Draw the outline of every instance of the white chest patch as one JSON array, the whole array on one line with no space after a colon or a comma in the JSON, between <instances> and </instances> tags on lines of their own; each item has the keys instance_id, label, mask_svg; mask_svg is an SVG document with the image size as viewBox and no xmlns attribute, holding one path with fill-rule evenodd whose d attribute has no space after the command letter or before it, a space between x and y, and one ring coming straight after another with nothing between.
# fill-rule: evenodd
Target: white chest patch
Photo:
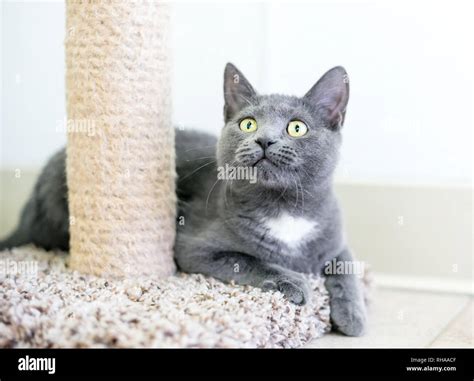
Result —
<instances>
[{"instance_id":1,"label":"white chest patch","mask_svg":"<svg viewBox=\"0 0 474 381\"><path fill-rule=\"evenodd\" d=\"M284 213L275 218L265 220L264 223L268 229L268 233L274 238L286 244L291 248L296 248L310 238L312 238L318 227L318 223L301 217L296 217L292 216L287 213Z\"/></svg>"}]
</instances>

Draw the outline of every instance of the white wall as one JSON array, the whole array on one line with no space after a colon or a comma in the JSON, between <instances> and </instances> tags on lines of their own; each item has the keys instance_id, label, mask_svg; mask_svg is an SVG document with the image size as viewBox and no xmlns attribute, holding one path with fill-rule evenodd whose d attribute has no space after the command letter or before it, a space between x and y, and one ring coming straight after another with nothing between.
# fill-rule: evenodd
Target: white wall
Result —
<instances>
[{"instance_id":1,"label":"white wall","mask_svg":"<svg viewBox=\"0 0 474 381\"><path fill-rule=\"evenodd\" d=\"M474 63L471 39L474 33L471 17L473 7L455 2L413 1L404 3L399 0L369 1L351 3L331 0L318 4L288 5L269 8L269 25L268 90L303 93L322 72L335 65L345 65L351 80L351 95L346 122L344 149L340 174L349 179L399 182L471 182L472 170L472 150Z\"/></svg>"},{"instance_id":2,"label":"white wall","mask_svg":"<svg viewBox=\"0 0 474 381\"><path fill-rule=\"evenodd\" d=\"M473 10L468 1L463 3L424 1L403 2L391 0L383 2L365 1L356 2L322 1L302 4L244 3L177 3L174 12L174 90L175 123L218 133L222 123L222 73L226 61L233 61L261 92L287 92L301 95L330 67L341 64L348 70L351 80L351 98L346 122L343 158L339 171L340 180L416 183L454 183L471 184L472 177L473 77L473 52L468 39L474 32L469 16ZM2 168L30 168L40 166L52 152L65 143L64 133L57 130L57 123L65 117L64 76L64 6L63 2L35 3L3 2L2 33Z\"/></svg>"},{"instance_id":3,"label":"white wall","mask_svg":"<svg viewBox=\"0 0 474 381\"><path fill-rule=\"evenodd\" d=\"M2 83L2 97L1 101L3 110L1 117L2 128L1 156L3 168L28 168L40 166L53 152L65 142L65 133L56 131L57 121L63 119L65 115L64 57L65 11L63 3L13 2L2 2Z\"/></svg>"},{"instance_id":4,"label":"white wall","mask_svg":"<svg viewBox=\"0 0 474 381\"><path fill-rule=\"evenodd\" d=\"M265 18L266 7L261 4L252 4L244 6L238 4L206 3L181 3L175 4L173 15L174 25L173 36L174 58L173 98L175 122L181 126L194 127L218 134L223 124L223 73L226 62L232 62L242 65L245 69L245 75L254 80L255 86L262 87L262 63L265 58L265 29L260 21Z\"/></svg>"}]
</instances>

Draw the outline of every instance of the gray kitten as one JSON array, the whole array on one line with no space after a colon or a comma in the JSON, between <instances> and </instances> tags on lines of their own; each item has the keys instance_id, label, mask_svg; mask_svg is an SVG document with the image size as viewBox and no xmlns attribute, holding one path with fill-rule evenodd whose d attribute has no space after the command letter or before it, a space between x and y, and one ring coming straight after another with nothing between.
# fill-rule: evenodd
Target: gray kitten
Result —
<instances>
[{"instance_id":1,"label":"gray kitten","mask_svg":"<svg viewBox=\"0 0 474 381\"><path fill-rule=\"evenodd\" d=\"M224 75L225 123L218 141L213 136L193 131L176 131L176 140L179 206L175 247L175 260L182 271L208 275L224 281L281 291L292 303L303 304L309 299L309 286L301 273L321 274L329 261L352 261L352 257L345 243L339 209L332 188L332 176L337 163L343 122L349 95L349 87L345 70L339 66L327 72L303 98L280 95L259 95L233 64L227 64ZM40 176L31 198L23 210L19 227L6 241L0 243L0 249L31 242L43 248L68 250L68 215L64 149L52 158ZM355 274L327 274L326 285L330 295L331 318L335 328L347 335L362 335L366 325L366 313L362 293Z\"/></svg>"}]
</instances>

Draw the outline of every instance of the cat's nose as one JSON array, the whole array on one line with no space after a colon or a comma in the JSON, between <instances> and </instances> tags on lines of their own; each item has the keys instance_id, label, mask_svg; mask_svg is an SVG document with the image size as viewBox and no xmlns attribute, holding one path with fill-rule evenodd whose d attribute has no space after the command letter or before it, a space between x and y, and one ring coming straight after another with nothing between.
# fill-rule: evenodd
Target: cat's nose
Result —
<instances>
[{"instance_id":1,"label":"cat's nose","mask_svg":"<svg viewBox=\"0 0 474 381\"><path fill-rule=\"evenodd\" d=\"M269 139L263 138L259 138L255 140L256 143L261 146L264 150L276 142Z\"/></svg>"}]
</instances>

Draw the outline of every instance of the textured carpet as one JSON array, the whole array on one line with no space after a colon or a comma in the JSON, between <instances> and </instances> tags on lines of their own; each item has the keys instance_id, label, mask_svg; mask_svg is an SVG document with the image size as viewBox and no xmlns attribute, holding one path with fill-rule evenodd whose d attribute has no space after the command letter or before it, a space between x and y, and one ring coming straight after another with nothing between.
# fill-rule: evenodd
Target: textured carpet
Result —
<instances>
[{"instance_id":1,"label":"textured carpet","mask_svg":"<svg viewBox=\"0 0 474 381\"><path fill-rule=\"evenodd\" d=\"M32 246L27 246L0 253L0 347L298 347L330 330L328 297L323 278L310 277L313 294L312 300L303 307L292 305L278 292L263 292L256 288L231 285L200 275L179 274L162 280L143 278L131 280L114 280L85 275L68 270L68 255L47 253Z\"/></svg>"}]
</instances>

